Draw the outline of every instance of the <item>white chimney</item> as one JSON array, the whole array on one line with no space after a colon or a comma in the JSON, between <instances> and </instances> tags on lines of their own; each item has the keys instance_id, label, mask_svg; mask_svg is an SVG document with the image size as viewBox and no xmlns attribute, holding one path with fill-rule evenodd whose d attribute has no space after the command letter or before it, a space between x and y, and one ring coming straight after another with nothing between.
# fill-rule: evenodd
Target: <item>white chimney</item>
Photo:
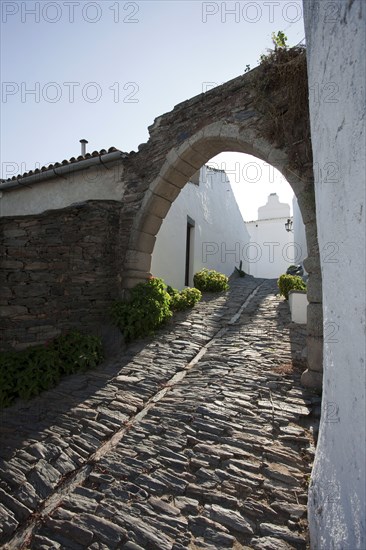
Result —
<instances>
[{"instance_id":1,"label":"white chimney","mask_svg":"<svg viewBox=\"0 0 366 550\"><path fill-rule=\"evenodd\" d=\"M86 152L86 145L88 142L87 140L83 139L80 140L81 146L81 155L84 156L85 156Z\"/></svg>"}]
</instances>

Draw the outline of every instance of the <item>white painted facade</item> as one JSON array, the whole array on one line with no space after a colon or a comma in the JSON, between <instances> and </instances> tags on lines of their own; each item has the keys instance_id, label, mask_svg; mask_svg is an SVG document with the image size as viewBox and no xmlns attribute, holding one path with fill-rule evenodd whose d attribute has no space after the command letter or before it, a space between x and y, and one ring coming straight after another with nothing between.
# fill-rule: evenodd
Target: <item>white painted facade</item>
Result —
<instances>
[{"instance_id":1,"label":"white painted facade","mask_svg":"<svg viewBox=\"0 0 366 550\"><path fill-rule=\"evenodd\" d=\"M20 185L11 189L3 189L0 185L0 217L38 214L48 210L64 208L73 204L89 200L114 200L121 201L124 193L124 184L122 180L122 162L110 162L104 165L95 162L89 167L75 171L74 168L84 165L89 161L80 161L80 163L70 164L64 167L64 174L58 167L55 171L61 175L55 176L52 170L42 174L45 180L32 183L31 178L25 178L23 186L20 179Z\"/></svg>"},{"instance_id":2,"label":"white painted facade","mask_svg":"<svg viewBox=\"0 0 366 550\"><path fill-rule=\"evenodd\" d=\"M250 246L247 251L247 260L249 264L249 273L255 277L266 278L277 278L286 271L290 265L298 263L299 251L294 245L293 232L286 232L285 225L288 219L293 219L290 215L290 207L288 204L279 202L279 196L275 193L271 193L268 198L267 204L258 208L258 219L246 223L247 228L250 235Z\"/></svg>"},{"instance_id":3,"label":"white painted facade","mask_svg":"<svg viewBox=\"0 0 366 550\"><path fill-rule=\"evenodd\" d=\"M342 0L333 6L337 8L332 18L319 0L303 1L308 55L308 66L310 93L310 116L314 165L317 170L315 188L319 243L323 284L324 328L324 369L321 425L309 495L309 515L312 550L362 550L366 549L365 467L366 463L365 448L365 312L366 308L365 289L365 173L365 97L366 5L364 0ZM335 252L329 257L329 242Z\"/></svg>"},{"instance_id":4,"label":"white painted facade","mask_svg":"<svg viewBox=\"0 0 366 550\"><path fill-rule=\"evenodd\" d=\"M224 171L203 166L200 170L199 179L199 184L188 182L172 205L159 231L153 253L151 271L154 276L162 277L166 283L176 288L181 289L185 287L187 234L187 222L195 223L191 230L189 271L188 284L193 287L193 274L203 268L214 269L229 276L233 273L235 267L239 265L249 241L249 235L235 198L228 178ZM243 260L243 268L248 274L248 264Z\"/></svg>"}]
</instances>

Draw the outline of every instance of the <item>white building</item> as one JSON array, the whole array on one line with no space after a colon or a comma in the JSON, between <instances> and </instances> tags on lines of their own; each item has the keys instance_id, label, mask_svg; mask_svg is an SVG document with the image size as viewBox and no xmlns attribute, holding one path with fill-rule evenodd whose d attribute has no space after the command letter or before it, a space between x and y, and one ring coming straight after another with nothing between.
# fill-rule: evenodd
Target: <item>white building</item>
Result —
<instances>
[{"instance_id":1,"label":"white building","mask_svg":"<svg viewBox=\"0 0 366 550\"><path fill-rule=\"evenodd\" d=\"M125 184L123 180L123 159L129 155L111 147L108 151L104 150L68 160L33 171L28 172L25 177L14 177L0 183L0 217L34 215L50 210L65 208L76 203L92 200L111 200L122 201L125 191Z\"/></svg>"},{"instance_id":2,"label":"white building","mask_svg":"<svg viewBox=\"0 0 366 550\"><path fill-rule=\"evenodd\" d=\"M292 231L286 231L285 225L288 220L292 221L290 214L290 206L285 203L280 203L277 193L271 193L268 198L267 204L258 209L258 219L246 223L250 236L250 245L247 250L247 255L246 259L249 264L249 273L255 277L268 278L278 278L281 274L285 273L290 264L297 264L300 260L300 250L294 243L294 235Z\"/></svg>"},{"instance_id":3,"label":"white building","mask_svg":"<svg viewBox=\"0 0 366 550\"><path fill-rule=\"evenodd\" d=\"M204 165L197 174L188 182L172 205L158 233L153 255L151 272L155 276L163 278L166 283L180 289L186 286L193 286L193 274L203 268L214 269L229 276L233 273L234 269L245 256L249 241L249 235L235 198L228 178L225 172ZM243 261L243 269L248 273L249 269L248 262Z\"/></svg>"}]
</instances>

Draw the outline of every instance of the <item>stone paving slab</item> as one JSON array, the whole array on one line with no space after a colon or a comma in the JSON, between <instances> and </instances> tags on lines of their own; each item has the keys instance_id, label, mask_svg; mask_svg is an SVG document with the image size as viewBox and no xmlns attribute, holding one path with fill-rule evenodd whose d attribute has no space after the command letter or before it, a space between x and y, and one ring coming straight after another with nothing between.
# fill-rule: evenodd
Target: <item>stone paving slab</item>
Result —
<instances>
[{"instance_id":1,"label":"stone paving slab","mask_svg":"<svg viewBox=\"0 0 366 550\"><path fill-rule=\"evenodd\" d=\"M19 403L2 413L0 458L0 540L4 548L144 548L148 549L213 548L307 548L306 513L307 483L312 464L318 419L312 412L318 410L319 398L300 387L300 371L292 368L292 360L298 358L304 344L304 329L289 323L288 305L276 296L275 282L247 278L234 280L229 293L205 300L188 313L181 314L155 338L134 344L118 359L108 361L96 371L71 377L52 390L27 404Z\"/></svg>"}]
</instances>

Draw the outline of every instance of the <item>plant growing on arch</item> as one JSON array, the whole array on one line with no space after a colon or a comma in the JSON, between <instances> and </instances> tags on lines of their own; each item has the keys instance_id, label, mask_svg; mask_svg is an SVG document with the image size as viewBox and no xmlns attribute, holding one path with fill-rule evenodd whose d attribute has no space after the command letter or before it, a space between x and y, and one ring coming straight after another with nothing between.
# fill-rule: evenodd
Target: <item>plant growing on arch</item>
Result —
<instances>
[{"instance_id":1,"label":"plant growing on arch","mask_svg":"<svg viewBox=\"0 0 366 550\"><path fill-rule=\"evenodd\" d=\"M288 38L287 37L284 33L283 31L278 31L276 35L273 31L271 37L273 43L275 47L275 49L281 48L286 49L288 46L286 42Z\"/></svg>"},{"instance_id":2,"label":"plant growing on arch","mask_svg":"<svg viewBox=\"0 0 366 550\"><path fill-rule=\"evenodd\" d=\"M267 49L268 54L262 54L259 60L261 64L265 62L275 58L276 53L280 50L287 51L289 47L287 43L287 37L283 31L278 31L277 34L273 31L271 37L275 50Z\"/></svg>"}]
</instances>

